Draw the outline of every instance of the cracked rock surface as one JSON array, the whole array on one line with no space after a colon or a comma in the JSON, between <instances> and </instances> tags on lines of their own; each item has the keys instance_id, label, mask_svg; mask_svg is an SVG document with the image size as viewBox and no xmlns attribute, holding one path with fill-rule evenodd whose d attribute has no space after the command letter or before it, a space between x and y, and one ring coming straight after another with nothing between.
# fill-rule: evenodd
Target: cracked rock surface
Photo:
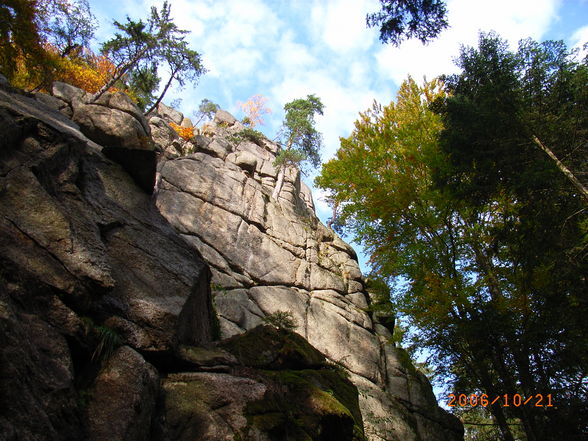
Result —
<instances>
[{"instance_id":1,"label":"cracked rock surface","mask_svg":"<svg viewBox=\"0 0 588 441\"><path fill-rule=\"evenodd\" d=\"M395 319L370 312L370 301L354 250L316 218L311 192L294 169L287 170L279 200L271 198L278 172L272 164L279 146L262 138L254 142L233 136L245 127L224 110L187 142L170 129L170 121L188 128L192 123L176 110L163 106L147 118L123 95L108 94L96 104L87 104L84 91L59 82L51 95L26 95L0 83L0 374L0 441L39 440L147 441L218 440L276 441L286 439L360 441L364 436L371 441L456 441L464 438L460 422L439 408L427 379L413 367L404 351L389 343ZM262 325L264 317L287 310L297 322L296 333ZM156 154L161 159L155 171Z\"/></svg>"},{"instance_id":2,"label":"cracked rock surface","mask_svg":"<svg viewBox=\"0 0 588 441\"><path fill-rule=\"evenodd\" d=\"M232 137L244 128L224 110L207 128L207 141L195 140L191 155L167 158L160 163L156 203L162 215L192 244L197 248L211 267L214 301L223 337L240 334L259 325L265 316L281 311L289 311L298 324L296 331L330 359L346 368L360 393L360 405L368 438L373 441L394 440L456 440L461 438L461 425L438 406L427 379L415 370L401 350L388 343L390 332L368 311L369 301L355 252L330 229L324 226L315 215L311 191L301 180L298 170L287 169L283 188L277 200L271 197L278 172L273 165L278 146L264 139L257 143ZM219 154L209 145L224 145L223 154Z\"/></svg>"}]
</instances>

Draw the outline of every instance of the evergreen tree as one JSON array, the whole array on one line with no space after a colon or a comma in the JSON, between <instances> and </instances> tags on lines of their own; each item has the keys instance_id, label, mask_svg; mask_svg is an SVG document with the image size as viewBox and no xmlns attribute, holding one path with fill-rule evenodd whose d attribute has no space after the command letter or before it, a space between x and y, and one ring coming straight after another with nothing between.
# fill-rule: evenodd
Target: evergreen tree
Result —
<instances>
[{"instance_id":1,"label":"evergreen tree","mask_svg":"<svg viewBox=\"0 0 588 441\"><path fill-rule=\"evenodd\" d=\"M452 380L453 392L485 394L491 397L519 394L524 397L551 394L558 402L557 407L513 406L488 406L504 440L514 440L512 423L521 423L528 440L576 439L586 428L588 330L586 326L587 263L580 225L587 214L577 193L551 159L528 138L529 131L516 124L517 115L526 115L529 99L518 88L521 64L497 42L483 41L474 59L466 58L468 69L447 95L436 81L419 88L411 79L401 86L396 103L383 107L377 104L361 115L351 136L342 140L336 158L325 164L316 184L327 191L338 208L337 221L353 233L369 252L374 270L390 282L395 306L417 332L413 334L413 344L431 349L438 374ZM570 113L578 112L572 120L561 119L564 128L577 127L576 138L581 132L581 99L575 98ZM551 133L548 114L542 122L541 119L523 118L542 138ZM561 143L552 142L555 152L565 145L572 150L587 144L579 137L576 145L568 146L568 133L561 133ZM564 77L583 68L571 62ZM576 81L567 81L570 97ZM555 140L555 133L545 139Z\"/></svg>"},{"instance_id":2,"label":"evergreen tree","mask_svg":"<svg viewBox=\"0 0 588 441\"><path fill-rule=\"evenodd\" d=\"M369 27L380 26L380 40L384 43L391 43L397 47L405 39L418 38L422 43L426 43L434 38L444 29L448 27L446 6L444 0L380 0L381 8L379 12L368 14L366 20Z\"/></svg>"},{"instance_id":3,"label":"evergreen tree","mask_svg":"<svg viewBox=\"0 0 588 441\"><path fill-rule=\"evenodd\" d=\"M147 23L141 20L134 21L127 17L127 21L124 25L115 20L114 25L122 32L117 32L113 38L103 44L102 51L112 59L117 66L117 73L95 94L93 99L96 100L126 74L132 70L143 69L154 64L167 63L170 70L170 77L156 103L160 102L171 84L175 80L182 84L186 80L195 79L206 71L201 65L199 53L189 49L185 40L186 31L179 29L170 16L171 8L170 4L165 0L160 12L155 7L151 7L151 15Z\"/></svg>"},{"instance_id":4,"label":"evergreen tree","mask_svg":"<svg viewBox=\"0 0 588 441\"><path fill-rule=\"evenodd\" d=\"M282 148L278 154L274 163L279 170L276 185L273 192L272 197L277 200L282 187L286 167L299 167L305 161L309 161L314 168L320 166L320 156L319 151L322 146L322 137L315 127L314 114L322 115L324 107L319 98L312 94L305 99L297 99L284 105L285 117L282 127Z\"/></svg>"}]
</instances>

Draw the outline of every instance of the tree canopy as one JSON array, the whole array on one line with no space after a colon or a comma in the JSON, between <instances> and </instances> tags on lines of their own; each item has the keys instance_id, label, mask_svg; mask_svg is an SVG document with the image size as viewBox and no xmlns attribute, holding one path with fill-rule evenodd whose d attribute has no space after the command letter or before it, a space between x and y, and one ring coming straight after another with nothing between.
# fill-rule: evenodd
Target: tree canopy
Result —
<instances>
[{"instance_id":1,"label":"tree canopy","mask_svg":"<svg viewBox=\"0 0 588 441\"><path fill-rule=\"evenodd\" d=\"M574 439L587 430L588 370L587 280L588 268L585 235L588 213L583 197L554 160L534 142L539 138L580 181L586 172L586 117L588 113L586 60L577 61L562 43L523 41L516 53L494 34L482 35L478 48L464 48L458 62L462 73L420 86L410 79L401 86L396 102L384 107L378 104L360 116L350 137L343 139L336 158L326 164L316 181L338 208L337 222L353 233L369 252L374 270L391 284L394 304L415 330L414 343L430 349L438 372L451 380L455 393L485 393L490 396L552 394L559 404L553 407L489 407L504 440L514 440L512 423L520 424L528 440Z\"/></svg>"},{"instance_id":2,"label":"tree canopy","mask_svg":"<svg viewBox=\"0 0 588 441\"><path fill-rule=\"evenodd\" d=\"M166 0L160 11L155 7L151 7L151 15L146 23L142 20L134 21L128 17L125 24L114 20L114 24L120 32L115 33L114 37L102 44L102 52L110 57L116 65L116 74L95 94L94 99L98 98L124 76L128 72L150 72L154 65L156 70L161 63L167 64L170 76L162 92L152 105L148 111L153 110L165 95L173 81L177 81L181 86L187 81L195 80L206 71L201 63L200 55L196 51L189 49L185 37L188 31L179 29L171 17L171 6ZM156 75L151 74L149 78L151 82L142 84L155 84Z\"/></svg>"},{"instance_id":3,"label":"tree canopy","mask_svg":"<svg viewBox=\"0 0 588 441\"><path fill-rule=\"evenodd\" d=\"M315 114L322 115L324 106L319 98L312 94L305 99L296 99L284 105L285 115L280 135L282 147L278 154L274 163L279 169L277 182L272 196L277 200L283 182L285 167L290 166L299 166L306 160L313 166L317 168L320 164L320 150L322 146L322 135L315 129Z\"/></svg>"},{"instance_id":4,"label":"tree canopy","mask_svg":"<svg viewBox=\"0 0 588 441\"><path fill-rule=\"evenodd\" d=\"M367 15L366 22L369 27L380 26L380 40L384 43L391 43L397 47L404 39L418 38L422 43L426 43L433 39L443 30L448 27L446 6L444 0L380 0L382 10Z\"/></svg>"},{"instance_id":5,"label":"tree canopy","mask_svg":"<svg viewBox=\"0 0 588 441\"><path fill-rule=\"evenodd\" d=\"M45 64L47 59L45 52L42 47L42 40L39 29L39 11L37 7L37 3L25 0L6 0L0 6L0 68L9 81L12 81L17 71L19 61L21 61L27 70L31 72L41 70Z\"/></svg>"}]
</instances>

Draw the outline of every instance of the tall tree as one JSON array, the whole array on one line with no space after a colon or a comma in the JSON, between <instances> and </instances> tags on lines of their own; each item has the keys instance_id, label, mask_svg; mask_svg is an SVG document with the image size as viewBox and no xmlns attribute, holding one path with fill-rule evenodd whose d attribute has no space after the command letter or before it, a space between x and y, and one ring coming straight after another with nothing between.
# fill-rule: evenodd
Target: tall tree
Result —
<instances>
[{"instance_id":1,"label":"tall tree","mask_svg":"<svg viewBox=\"0 0 588 441\"><path fill-rule=\"evenodd\" d=\"M11 81L17 71L17 61L22 60L25 67L28 71L42 70L46 63L47 58L42 46L42 41L39 30L38 21L38 10L36 1L22 0L5 0L0 5L0 71Z\"/></svg>"},{"instance_id":2,"label":"tall tree","mask_svg":"<svg viewBox=\"0 0 588 441\"><path fill-rule=\"evenodd\" d=\"M273 199L277 199L282 188L286 167L298 167L305 161L309 161L312 166L317 167L321 164L319 151L322 146L322 135L316 130L314 118L315 114L323 115L324 106L319 98L312 94L305 99L296 99L284 105L285 115L281 131L282 147L273 164L279 169L276 185L272 194Z\"/></svg>"},{"instance_id":3,"label":"tall tree","mask_svg":"<svg viewBox=\"0 0 588 441\"><path fill-rule=\"evenodd\" d=\"M540 149L530 150L531 158L516 153L511 175L496 170L484 150L477 152L476 160L461 168L462 156L480 144L485 149L498 146L481 139L483 131L462 145L464 152L442 148L438 138L461 139L470 127L507 138L518 138L511 125L501 126L471 120L487 116L498 118L499 108L472 115L462 111L463 125L444 126L447 116L430 110L461 99L458 95L447 96L435 81L419 88L411 79L401 86L396 103L384 107L377 105L361 115L350 138L342 139L336 158L326 163L316 182L339 205L338 222L348 228L367 249L374 269L392 283L395 305L418 331L413 335L415 343L432 351L439 373L453 379L454 390L459 393L485 393L489 396L551 394L559 400L559 408L525 406L508 408L497 405L489 407L504 440L514 440L511 424L514 418L523 423L528 440L572 438L583 431L586 408L586 360L587 346L585 317L586 309L586 262L576 256L581 239L577 216L581 206L563 177ZM536 197L524 197L523 186L498 185L514 179L515 169ZM493 79L495 84L508 85L512 77L506 74ZM491 97L490 91L471 101L475 104ZM480 81L469 73L463 76L479 86ZM493 161L501 160L509 152L503 150ZM496 63L488 62L488 71L496 70ZM446 185L439 185L438 176L443 175ZM509 105L509 94L499 96ZM476 174L488 174L484 179L476 179Z\"/></svg>"},{"instance_id":4,"label":"tall tree","mask_svg":"<svg viewBox=\"0 0 588 441\"><path fill-rule=\"evenodd\" d=\"M89 48L90 42L94 37L94 33L97 27L97 20L91 11L90 6L87 0L40 0L38 3L38 16L39 28L44 40L49 42L58 49L60 55L64 57L79 49L85 48Z\"/></svg>"},{"instance_id":5,"label":"tall tree","mask_svg":"<svg viewBox=\"0 0 588 441\"><path fill-rule=\"evenodd\" d=\"M93 99L97 100L101 95L116 84L125 74L134 69L144 69L146 65L158 64L162 62L167 63L170 70L170 77L158 101L162 99L171 84L175 80L183 84L184 80L198 78L204 71L198 53L189 49L185 40L186 31L179 29L170 16L171 5L165 0L160 12L156 7L151 7L151 14L147 24L142 20L134 21L127 17L127 21L124 25L115 20L114 25L122 32L117 32L113 38L102 45L102 51L112 59L117 66L116 74L95 94Z\"/></svg>"},{"instance_id":6,"label":"tall tree","mask_svg":"<svg viewBox=\"0 0 588 441\"><path fill-rule=\"evenodd\" d=\"M510 357L506 364L525 391L548 390L566 404L545 410L544 415L532 408L520 408L528 439L574 439L587 430L588 366L588 342L585 316L588 311L586 274L588 270L586 243L582 241L582 228L588 220L588 210L584 193L569 177L585 178L588 167L586 160L588 149L588 63L568 51L562 42L522 40L517 52L509 51L507 43L494 34L482 34L477 48L464 48L458 62L463 72L447 78L450 95L440 109L446 128L441 135L441 147L451 160L434 174L438 186L477 207L508 195L517 211L515 221L509 227L493 230L494 244L486 264L496 272L495 266L502 266L504 294L519 299L526 309L511 317L509 338L505 344Z\"/></svg>"},{"instance_id":7,"label":"tall tree","mask_svg":"<svg viewBox=\"0 0 588 441\"><path fill-rule=\"evenodd\" d=\"M185 38L188 31L180 30L173 22L170 16L171 10L169 4L165 3L161 11L152 10L152 19L158 23L162 23L162 35L158 39L158 47L156 50L157 57L165 63L169 72L169 77L162 91L151 107L146 113L153 111L161 101L174 81L177 82L180 87L184 87L186 81L196 81L200 76L206 72L202 64L200 54L189 48Z\"/></svg>"},{"instance_id":8,"label":"tall tree","mask_svg":"<svg viewBox=\"0 0 588 441\"><path fill-rule=\"evenodd\" d=\"M444 0L380 0L381 8L379 12L368 14L366 20L368 27L380 26L380 40L384 43L391 43L397 47L403 40L416 37L424 44L433 39L443 30L449 26L446 18L447 12Z\"/></svg>"}]
</instances>

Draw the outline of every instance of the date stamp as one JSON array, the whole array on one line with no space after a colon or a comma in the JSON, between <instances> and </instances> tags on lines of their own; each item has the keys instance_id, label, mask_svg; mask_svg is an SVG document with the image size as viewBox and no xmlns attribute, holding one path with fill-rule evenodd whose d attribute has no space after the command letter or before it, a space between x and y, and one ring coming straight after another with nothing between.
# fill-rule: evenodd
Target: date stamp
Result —
<instances>
[{"instance_id":1,"label":"date stamp","mask_svg":"<svg viewBox=\"0 0 588 441\"><path fill-rule=\"evenodd\" d=\"M486 407L496 405L503 407L519 407L523 406L544 407L553 407L552 394L537 394L525 397L519 394L507 394L492 396L485 394L473 394L469 395L463 394L449 394L447 398L448 402L448 407L478 407L476 406Z\"/></svg>"}]
</instances>

